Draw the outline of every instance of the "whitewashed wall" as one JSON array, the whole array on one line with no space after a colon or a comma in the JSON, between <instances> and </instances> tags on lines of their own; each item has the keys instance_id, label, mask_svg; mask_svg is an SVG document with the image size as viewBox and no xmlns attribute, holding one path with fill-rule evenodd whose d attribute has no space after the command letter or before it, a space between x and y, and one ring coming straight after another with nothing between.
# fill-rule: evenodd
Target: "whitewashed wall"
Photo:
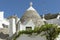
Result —
<instances>
[{"instance_id":1,"label":"whitewashed wall","mask_svg":"<svg viewBox=\"0 0 60 40\"><path fill-rule=\"evenodd\" d=\"M25 26L25 31L26 29L26 27L32 27L32 30L34 30L35 25L31 19Z\"/></svg>"},{"instance_id":2,"label":"whitewashed wall","mask_svg":"<svg viewBox=\"0 0 60 40\"><path fill-rule=\"evenodd\" d=\"M3 28L2 24L4 17L4 12L2 11L0 11L0 28Z\"/></svg>"},{"instance_id":3,"label":"whitewashed wall","mask_svg":"<svg viewBox=\"0 0 60 40\"><path fill-rule=\"evenodd\" d=\"M10 22L9 27L9 34L10 38L16 31L16 27L15 20L14 18L10 18L9 21Z\"/></svg>"},{"instance_id":4,"label":"whitewashed wall","mask_svg":"<svg viewBox=\"0 0 60 40\"><path fill-rule=\"evenodd\" d=\"M2 11L0 11L0 20L3 20L4 18L4 12Z\"/></svg>"},{"instance_id":5,"label":"whitewashed wall","mask_svg":"<svg viewBox=\"0 0 60 40\"><path fill-rule=\"evenodd\" d=\"M4 17L2 24L9 25L9 20L5 18Z\"/></svg>"},{"instance_id":6,"label":"whitewashed wall","mask_svg":"<svg viewBox=\"0 0 60 40\"><path fill-rule=\"evenodd\" d=\"M0 28L3 28L2 23L4 21L0 20Z\"/></svg>"},{"instance_id":7,"label":"whitewashed wall","mask_svg":"<svg viewBox=\"0 0 60 40\"><path fill-rule=\"evenodd\" d=\"M35 26L33 22L32 21L31 19L30 21L29 21L26 23L22 24L20 23L18 28L20 28L20 30L26 30L26 27L32 27L32 31L33 30Z\"/></svg>"}]
</instances>

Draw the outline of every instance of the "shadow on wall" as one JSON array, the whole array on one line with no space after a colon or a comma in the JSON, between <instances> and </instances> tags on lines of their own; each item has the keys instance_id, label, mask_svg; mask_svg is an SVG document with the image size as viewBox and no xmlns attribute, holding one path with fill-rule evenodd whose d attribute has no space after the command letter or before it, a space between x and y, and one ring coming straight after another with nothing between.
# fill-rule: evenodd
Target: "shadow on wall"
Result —
<instances>
[{"instance_id":1,"label":"shadow on wall","mask_svg":"<svg viewBox=\"0 0 60 40\"><path fill-rule=\"evenodd\" d=\"M9 35L8 34L4 34L2 31L0 34L0 38L2 39L6 39Z\"/></svg>"}]
</instances>

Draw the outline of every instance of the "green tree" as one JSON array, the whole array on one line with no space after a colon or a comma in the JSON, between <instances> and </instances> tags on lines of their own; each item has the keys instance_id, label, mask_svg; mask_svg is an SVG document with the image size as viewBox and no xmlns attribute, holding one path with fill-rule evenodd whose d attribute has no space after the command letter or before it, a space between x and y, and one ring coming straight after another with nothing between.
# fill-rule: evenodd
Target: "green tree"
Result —
<instances>
[{"instance_id":1,"label":"green tree","mask_svg":"<svg viewBox=\"0 0 60 40\"><path fill-rule=\"evenodd\" d=\"M53 40L57 38L60 32L60 27L59 29L56 25L50 24L44 24L46 25L42 25L40 28L40 33L43 32L45 32L41 35L44 36L46 36L46 39L49 40ZM38 32L37 34L39 34Z\"/></svg>"},{"instance_id":2,"label":"green tree","mask_svg":"<svg viewBox=\"0 0 60 40\"><path fill-rule=\"evenodd\" d=\"M37 35L38 35L43 32L44 33L40 36L45 36L47 40L53 40L57 38L60 32L60 27L59 29L57 25L49 24L44 24L46 25L42 25L41 27L35 27L34 30L32 30L26 31L28 30L19 31L17 35L15 36L13 40L17 40L15 39L17 38L22 34L29 34L31 36L34 32L36 36Z\"/></svg>"}]
</instances>

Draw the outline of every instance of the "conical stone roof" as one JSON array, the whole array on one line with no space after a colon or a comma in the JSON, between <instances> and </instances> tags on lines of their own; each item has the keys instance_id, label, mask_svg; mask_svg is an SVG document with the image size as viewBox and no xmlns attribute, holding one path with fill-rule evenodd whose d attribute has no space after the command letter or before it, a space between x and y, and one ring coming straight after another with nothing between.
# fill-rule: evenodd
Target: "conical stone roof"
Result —
<instances>
[{"instance_id":1,"label":"conical stone roof","mask_svg":"<svg viewBox=\"0 0 60 40\"><path fill-rule=\"evenodd\" d=\"M23 24L27 19L27 23L31 18L32 20L36 26L40 26L44 24L44 23L41 18L39 14L37 12L32 6L32 3L30 3L30 7L29 7L21 18L20 20Z\"/></svg>"}]
</instances>

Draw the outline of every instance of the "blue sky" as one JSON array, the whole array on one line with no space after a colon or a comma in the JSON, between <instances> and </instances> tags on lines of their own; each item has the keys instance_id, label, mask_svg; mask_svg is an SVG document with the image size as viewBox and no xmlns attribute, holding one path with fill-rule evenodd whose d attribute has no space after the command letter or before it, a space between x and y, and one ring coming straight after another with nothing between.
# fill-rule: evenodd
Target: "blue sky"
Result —
<instances>
[{"instance_id":1,"label":"blue sky","mask_svg":"<svg viewBox=\"0 0 60 40\"><path fill-rule=\"evenodd\" d=\"M8 17L15 14L19 17L21 17L23 15L27 8L29 8L30 1L31 2L33 2L33 6L37 11L40 15L48 13L56 13L60 12L60 0L0 0L0 11L4 11L5 13L4 12L4 17Z\"/></svg>"}]
</instances>

